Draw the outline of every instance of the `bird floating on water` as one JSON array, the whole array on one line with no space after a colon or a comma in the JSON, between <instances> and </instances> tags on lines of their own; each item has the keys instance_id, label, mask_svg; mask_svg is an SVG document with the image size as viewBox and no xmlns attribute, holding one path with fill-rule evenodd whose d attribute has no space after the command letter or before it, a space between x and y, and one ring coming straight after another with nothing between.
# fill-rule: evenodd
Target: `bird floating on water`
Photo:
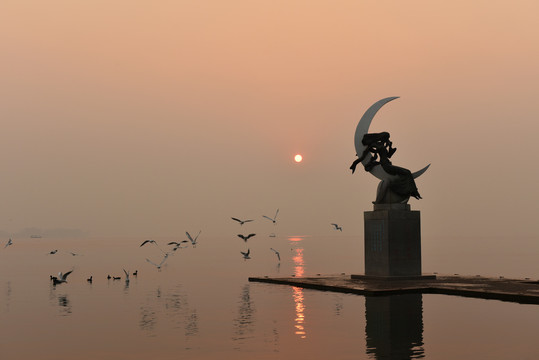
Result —
<instances>
[{"instance_id":1,"label":"bird floating on water","mask_svg":"<svg viewBox=\"0 0 539 360\"><path fill-rule=\"evenodd\" d=\"M255 233L251 233L246 236L241 234L236 235L244 240L244 242L247 242L248 239L256 235Z\"/></svg>"},{"instance_id":2,"label":"bird floating on water","mask_svg":"<svg viewBox=\"0 0 539 360\"><path fill-rule=\"evenodd\" d=\"M93 279L93 278L91 275L87 280L87 282L92 283Z\"/></svg>"},{"instance_id":3,"label":"bird floating on water","mask_svg":"<svg viewBox=\"0 0 539 360\"><path fill-rule=\"evenodd\" d=\"M248 249L247 252L244 252L240 251L240 252L242 255L244 259L245 260L250 259L250 249Z\"/></svg>"},{"instance_id":4,"label":"bird floating on water","mask_svg":"<svg viewBox=\"0 0 539 360\"><path fill-rule=\"evenodd\" d=\"M279 209L277 209L277 210L274 217L272 218L269 217L265 215L261 215L265 218L271 221L275 224L276 223L276 219L279 212Z\"/></svg>"},{"instance_id":5,"label":"bird floating on water","mask_svg":"<svg viewBox=\"0 0 539 360\"><path fill-rule=\"evenodd\" d=\"M137 276L138 274L138 270L135 270L132 274L133 276Z\"/></svg>"},{"instance_id":6,"label":"bird floating on water","mask_svg":"<svg viewBox=\"0 0 539 360\"><path fill-rule=\"evenodd\" d=\"M341 231L342 233L342 226L339 226L339 225L335 223L331 223L332 226L334 226L334 229L337 230Z\"/></svg>"},{"instance_id":7,"label":"bird floating on water","mask_svg":"<svg viewBox=\"0 0 539 360\"><path fill-rule=\"evenodd\" d=\"M278 259L279 263L280 261L281 260L279 251L276 250L272 248L270 248L276 255Z\"/></svg>"},{"instance_id":8,"label":"bird floating on water","mask_svg":"<svg viewBox=\"0 0 539 360\"><path fill-rule=\"evenodd\" d=\"M197 241L198 238L201 232L201 230L200 230L196 237L193 239L191 235L190 236L189 232L186 232L186 234L188 238L191 242L193 247L196 247Z\"/></svg>"},{"instance_id":9,"label":"bird floating on water","mask_svg":"<svg viewBox=\"0 0 539 360\"><path fill-rule=\"evenodd\" d=\"M47 254L56 254L58 252L57 248L56 250L51 251Z\"/></svg>"},{"instance_id":10,"label":"bird floating on water","mask_svg":"<svg viewBox=\"0 0 539 360\"><path fill-rule=\"evenodd\" d=\"M115 280L119 280L122 278L118 276L119 277L113 276L113 278L111 279Z\"/></svg>"},{"instance_id":11,"label":"bird floating on water","mask_svg":"<svg viewBox=\"0 0 539 360\"><path fill-rule=\"evenodd\" d=\"M240 223L240 225L243 225L245 223L255 221L250 219L246 220L242 220L234 217L231 217L231 219L236 221Z\"/></svg>"}]
</instances>

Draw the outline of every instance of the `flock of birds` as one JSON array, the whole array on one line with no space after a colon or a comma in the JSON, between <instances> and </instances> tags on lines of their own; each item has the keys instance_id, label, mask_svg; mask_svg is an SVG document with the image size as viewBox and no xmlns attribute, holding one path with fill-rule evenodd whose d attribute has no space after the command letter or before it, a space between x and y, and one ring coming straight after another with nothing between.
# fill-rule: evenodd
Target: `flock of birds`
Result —
<instances>
[{"instance_id":1,"label":"flock of birds","mask_svg":"<svg viewBox=\"0 0 539 360\"><path fill-rule=\"evenodd\" d=\"M147 262L154 265L159 271L170 255L177 250L188 246L189 245L183 246L184 244L191 243L192 247L196 247L197 241L201 231L193 238L189 232L185 232L188 239L177 242L170 242L166 245L173 245L172 252L166 252L159 246L155 240L151 239L143 241L139 247L143 247L147 244L153 244L163 253L163 257L159 263L157 263L147 258L146 259ZM73 271L73 269L65 273L59 272L57 276L50 275L50 279L54 285L56 285L67 282L67 278ZM125 280L126 286L130 281L130 271L122 269L125 275ZM121 276L111 276L110 274L106 276L108 280L121 280ZM49 252L48 255L53 255L59 251L55 249ZM90 276L86 282L93 283L93 276ZM13 244L11 237L5 247ZM136 277L138 274L138 270L135 270L131 275ZM74 256L79 254L69 252Z\"/></svg>"},{"instance_id":2,"label":"flock of birds","mask_svg":"<svg viewBox=\"0 0 539 360\"><path fill-rule=\"evenodd\" d=\"M197 235L193 237L189 232L186 232L187 240L175 241L169 242L167 245L172 247L170 252L164 250L159 246L155 240L149 239L142 242L139 247L142 247L149 244L153 244L155 246L162 252L163 256L159 263L153 261L147 258L146 261L156 267L159 272L171 254L182 248L188 247L190 243L193 248L196 248L197 242L202 231L199 231ZM67 278L73 271L73 269L64 273L60 271L57 276L50 275L50 279L54 286L67 282ZM248 234L237 234L237 237L241 238L246 245L248 240L256 236L256 233L250 233ZM277 209L273 217L263 215L261 216L275 224L277 223L277 217L279 213L279 209ZM237 222L240 226L255 221L252 219L242 220L232 216L231 219ZM246 251L240 251L243 259L246 260L251 259L251 254L250 249L248 246ZM280 252L270 246L270 250L276 255L279 265L281 260ZM125 281L127 285L130 280L130 271L123 269L125 276ZM333 229L342 232L342 226L332 222ZM14 244L11 236L6 244L5 243L4 249ZM121 280L121 276L112 276L108 275L106 279ZM58 248L47 253L47 255L54 255L58 253ZM93 275L87 278L87 282L92 283L93 281ZM136 277L138 274L138 269L131 274ZM73 256L79 256L80 254L69 252ZM269 237L276 237L273 232Z\"/></svg>"},{"instance_id":3,"label":"flock of birds","mask_svg":"<svg viewBox=\"0 0 539 360\"><path fill-rule=\"evenodd\" d=\"M237 237L243 239L245 243L252 237L256 236L256 233L250 233L246 235L241 234L237 234ZM273 218L262 214L262 217L270 221L274 224L276 224L277 218L278 212L279 214L279 209L277 209L275 214ZM231 217L231 219L237 222L242 226L246 223L253 222L253 219L242 220L235 217ZM251 259L250 254L250 248L247 248L247 251L240 251L241 254L244 260ZM276 249L271 248L272 252L273 250L277 256L279 262L280 264L280 254ZM271 233L270 237L275 237L275 235Z\"/></svg>"},{"instance_id":4,"label":"flock of birds","mask_svg":"<svg viewBox=\"0 0 539 360\"><path fill-rule=\"evenodd\" d=\"M275 225L277 221L277 217L279 213L279 209L277 209L274 216L270 217L266 215L262 215L262 217L270 221ZM237 234L238 237L244 240L245 244L252 237L256 236L256 233L250 233L246 235L242 234ZM234 217L230 218L242 226L246 223L252 222L255 220L251 219L244 220ZM250 250L248 247L246 251L240 251L240 252L244 260L251 259L250 254ZM269 249L274 252L280 264L281 259L280 252L273 248ZM331 223L334 229L342 232L342 226L335 223ZM276 237L274 233L273 233L268 236L272 237Z\"/></svg>"}]
</instances>

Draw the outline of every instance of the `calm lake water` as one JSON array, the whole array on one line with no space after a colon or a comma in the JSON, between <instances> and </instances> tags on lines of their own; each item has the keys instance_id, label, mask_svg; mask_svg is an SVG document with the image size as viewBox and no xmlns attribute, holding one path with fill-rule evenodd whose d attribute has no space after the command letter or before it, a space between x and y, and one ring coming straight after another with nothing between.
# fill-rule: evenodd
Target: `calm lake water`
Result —
<instances>
[{"instance_id":1,"label":"calm lake water","mask_svg":"<svg viewBox=\"0 0 539 360\"><path fill-rule=\"evenodd\" d=\"M144 238L86 239L14 239L14 244L4 249L5 238L0 247L0 359L7 359L352 359L538 359L539 306L439 295L406 295L386 297L367 297L248 282L247 277L261 275L304 276L319 273L363 273L363 253L360 239L338 235L330 237L270 237L257 235L246 243L234 236L206 237L202 233L197 246L180 249L168 258L160 271L145 259L159 263L164 255L157 246L150 244L140 247ZM433 253L424 264L425 272L438 270L432 266L439 263L443 271L446 258ZM53 286L48 276L72 270L67 283ZM162 249L171 250L166 244L182 238L154 238ZM123 269L139 272L126 285ZM245 261L239 252L251 250L251 259ZM456 269L470 270L464 257L463 265L454 264ZM269 247L280 250L281 263ZM121 276L121 280L107 280L108 275ZM57 248L56 255L47 254ZM94 282L86 282L91 275Z\"/></svg>"}]
</instances>

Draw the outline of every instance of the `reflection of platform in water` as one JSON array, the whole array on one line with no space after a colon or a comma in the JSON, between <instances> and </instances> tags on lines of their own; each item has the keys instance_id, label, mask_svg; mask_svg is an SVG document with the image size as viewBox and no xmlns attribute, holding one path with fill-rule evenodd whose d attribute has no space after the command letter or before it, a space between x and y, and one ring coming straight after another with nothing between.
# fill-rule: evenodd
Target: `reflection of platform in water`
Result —
<instances>
[{"instance_id":1,"label":"reflection of platform in water","mask_svg":"<svg viewBox=\"0 0 539 360\"><path fill-rule=\"evenodd\" d=\"M353 278L354 275L335 275L323 276L311 277L250 277L248 281L288 285L319 290L352 293L363 295L378 296L413 293L428 294L440 294L499 300L529 304L539 304L539 282L520 279L490 278L475 276L450 276L438 275L434 278L392 280L371 278Z\"/></svg>"}]
</instances>

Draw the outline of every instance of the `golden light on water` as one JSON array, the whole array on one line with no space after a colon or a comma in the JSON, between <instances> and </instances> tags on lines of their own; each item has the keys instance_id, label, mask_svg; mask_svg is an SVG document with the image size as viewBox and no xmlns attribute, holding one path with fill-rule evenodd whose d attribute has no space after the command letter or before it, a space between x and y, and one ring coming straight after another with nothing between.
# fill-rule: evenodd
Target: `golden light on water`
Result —
<instances>
[{"instance_id":1,"label":"golden light on water","mask_svg":"<svg viewBox=\"0 0 539 360\"><path fill-rule=\"evenodd\" d=\"M302 241L304 237L300 236L291 236L293 237L289 237L288 240L292 242L297 242Z\"/></svg>"},{"instance_id":2,"label":"golden light on water","mask_svg":"<svg viewBox=\"0 0 539 360\"><path fill-rule=\"evenodd\" d=\"M303 289L298 287L293 287L293 296L295 304L296 315L295 322L295 327L296 329L295 334L299 335L302 339L306 337L306 333L304 325L305 319L304 309L305 310L303 299L304 301Z\"/></svg>"},{"instance_id":3,"label":"golden light on water","mask_svg":"<svg viewBox=\"0 0 539 360\"><path fill-rule=\"evenodd\" d=\"M295 277L302 277L304 274L304 269L303 248L297 248L299 249L295 249L295 255L293 256L293 260L295 265L294 272Z\"/></svg>"},{"instance_id":4,"label":"golden light on water","mask_svg":"<svg viewBox=\"0 0 539 360\"><path fill-rule=\"evenodd\" d=\"M306 338L306 333L304 325L305 321L305 310L303 289L298 287L293 287L293 297L295 305L295 327L296 329L295 334L299 336L303 339ZM304 274L304 263L303 248L295 248L294 251L293 261L295 266L294 271L294 277L302 277ZM288 241L294 242L298 242L303 239L300 237L291 237Z\"/></svg>"}]
</instances>

